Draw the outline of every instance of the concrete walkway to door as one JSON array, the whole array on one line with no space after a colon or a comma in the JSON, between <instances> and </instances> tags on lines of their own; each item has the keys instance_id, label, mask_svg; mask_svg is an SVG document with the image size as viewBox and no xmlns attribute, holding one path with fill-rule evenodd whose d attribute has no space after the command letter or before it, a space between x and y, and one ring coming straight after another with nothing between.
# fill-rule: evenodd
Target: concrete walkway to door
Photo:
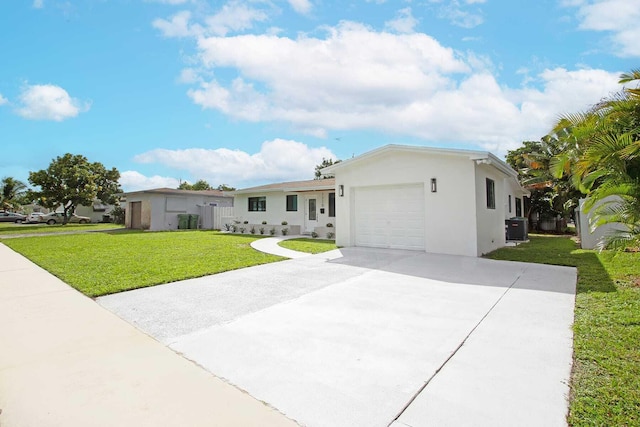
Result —
<instances>
[{"instance_id":1,"label":"concrete walkway to door","mask_svg":"<svg viewBox=\"0 0 640 427\"><path fill-rule=\"evenodd\" d=\"M288 249L278 245L281 241L300 238L305 238L310 236L296 235L291 235L287 236L269 237L255 240L250 245L257 250L266 253L280 256L292 259L304 258L310 256L311 254Z\"/></svg>"}]
</instances>

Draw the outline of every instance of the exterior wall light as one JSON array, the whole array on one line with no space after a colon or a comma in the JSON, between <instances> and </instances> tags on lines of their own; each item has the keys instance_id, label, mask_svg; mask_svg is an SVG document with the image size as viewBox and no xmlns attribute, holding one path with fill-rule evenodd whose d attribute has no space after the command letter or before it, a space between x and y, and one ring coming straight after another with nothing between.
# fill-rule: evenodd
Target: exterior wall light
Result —
<instances>
[{"instance_id":1,"label":"exterior wall light","mask_svg":"<svg viewBox=\"0 0 640 427\"><path fill-rule=\"evenodd\" d=\"M338 191L339 195L339 197L343 197L344 195L344 187L343 185L339 185Z\"/></svg>"},{"instance_id":2,"label":"exterior wall light","mask_svg":"<svg viewBox=\"0 0 640 427\"><path fill-rule=\"evenodd\" d=\"M437 192L437 182L436 178L431 178L430 184L431 190L433 193Z\"/></svg>"}]
</instances>

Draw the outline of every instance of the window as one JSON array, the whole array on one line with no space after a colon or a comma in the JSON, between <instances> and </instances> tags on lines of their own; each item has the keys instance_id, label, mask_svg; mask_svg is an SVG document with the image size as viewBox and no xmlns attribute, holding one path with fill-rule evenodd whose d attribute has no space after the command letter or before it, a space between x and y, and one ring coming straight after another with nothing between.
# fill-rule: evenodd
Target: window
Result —
<instances>
[{"instance_id":1,"label":"window","mask_svg":"<svg viewBox=\"0 0 640 427\"><path fill-rule=\"evenodd\" d=\"M286 211L297 211L297 195L287 195L286 198Z\"/></svg>"},{"instance_id":2,"label":"window","mask_svg":"<svg viewBox=\"0 0 640 427\"><path fill-rule=\"evenodd\" d=\"M252 197L248 198L248 211L266 211L266 197L262 196L264 197Z\"/></svg>"},{"instance_id":3,"label":"window","mask_svg":"<svg viewBox=\"0 0 640 427\"><path fill-rule=\"evenodd\" d=\"M522 202L520 198L515 198L515 203L516 217L522 217Z\"/></svg>"},{"instance_id":4,"label":"window","mask_svg":"<svg viewBox=\"0 0 640 427\"><path fill-rule=\"evenodd\" d=\"M512 211L512 197L510 194L508 197L508 212L511 213Z\"/></svg>"},{"instance_id":5,"label":"window","mask_svg":"<svg viewBox=\"0 0 640 427\"><path fill-rule=\"evenodd\" d=\"M329 212L328 216L331 217L335 217L335 193L329 193Z\"/></svg>"},{"instance_id":6,"label":"window","mask_svg":"<svg viewBox=\"0 0 640 427\"><path fill-rule=\"evenodd\" d=\"M495 183L492 179L486 178L486 190L487 208L490 209L495 209Z\"/></svg>"}]
</instances>

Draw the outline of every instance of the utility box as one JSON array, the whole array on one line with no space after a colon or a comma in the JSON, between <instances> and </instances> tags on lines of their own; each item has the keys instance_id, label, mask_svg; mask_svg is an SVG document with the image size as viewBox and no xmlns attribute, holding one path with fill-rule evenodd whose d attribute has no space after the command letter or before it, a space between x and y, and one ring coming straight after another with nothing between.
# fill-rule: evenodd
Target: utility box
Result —
<instances>
[{"instance_id":1,"label":"utility box","mask_svg":"<svg viewBox=\"0 0 640 427\"><path fill-rule=\"evenodd\" d=\"M506 236L507 240L524 241L528 239L528 226L526 218L515 217L507 220L505 220Z\"/></svg>"},{"instance_id":2,"label":"utility box","mask_svg":"<svg viewBox=\"0 0 640 427\"><path fill-rule=\"evenodd\" d=\"M178 229L189 229L190 218L190 214L178 214Z\"/></svg>"}]
</instances>

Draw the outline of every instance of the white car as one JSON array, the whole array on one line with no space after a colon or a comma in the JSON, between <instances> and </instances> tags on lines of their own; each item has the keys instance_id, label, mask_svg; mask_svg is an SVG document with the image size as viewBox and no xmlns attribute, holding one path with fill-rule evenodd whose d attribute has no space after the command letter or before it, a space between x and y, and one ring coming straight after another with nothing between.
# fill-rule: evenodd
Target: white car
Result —
<instances>
[{"instance_id":1,"label":"white car","mask_svg":"<svg viewBox=\"0 0 640 427\"><path fill-rule=\"evenodd\" d=\"M39 212L35 212L28 214L26 219L25 222L30 223L37 223L41 222L41 218L46 214Z\"/></svg>"},{"instance_id":2,"label":"white car","mask_svg":"<svg viewBox=\"0 0 640 427\"><path fill-rule=\"evenodd\" d=\"M45 215L41 218L41 222L45 222L50 225L57 224L62 224L64 221L64 214L59 212L53 212ZM73 213L69 219L68 218L68 223L73 223L86 224L91 222L91 218L83 216L79 216Z\"/></svg>"}]
</instances>

